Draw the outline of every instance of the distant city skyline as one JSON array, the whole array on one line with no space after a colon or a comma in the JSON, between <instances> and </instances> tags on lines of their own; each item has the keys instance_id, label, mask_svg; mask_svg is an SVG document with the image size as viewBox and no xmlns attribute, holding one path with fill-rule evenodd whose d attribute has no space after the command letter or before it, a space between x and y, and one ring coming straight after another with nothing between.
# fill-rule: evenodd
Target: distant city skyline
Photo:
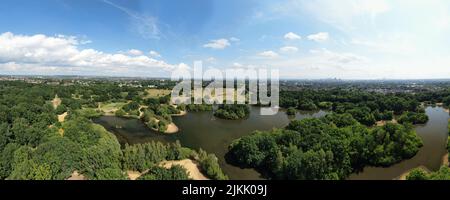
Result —
<instances>
[{"instance_id":1,"label":"distant city skyline","mask_svg":"<svg viewBox=\"0 0 450 200\"><path fill-rule=\"evenodd\" d=\"M211 67L223 70L230 68L275 68L280 70L281 79L427 79L450 79L450 2L445 0L376 0L284 0L280 1L258 0L239 1L201 0L184 1L168 0L135 1L117 0L44 0L40 1L4 0L0 6L0 69L0 75L63 75L131 77L170 77L171 71L178 68L192 68L194 61L201 60L205 68Z\"/></svg>"}]
</instances>

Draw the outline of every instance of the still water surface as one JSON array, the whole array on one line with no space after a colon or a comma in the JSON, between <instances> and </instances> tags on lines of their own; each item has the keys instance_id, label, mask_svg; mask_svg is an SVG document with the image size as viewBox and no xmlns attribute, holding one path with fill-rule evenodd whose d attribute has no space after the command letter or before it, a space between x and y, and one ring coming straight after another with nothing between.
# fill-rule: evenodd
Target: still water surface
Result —
<instances>
[{"instance_id":1,"label":"still water surface","mask_svg":"<svg viewBox=\"0 0 450 200\"><path fill-rule=\"evenodd\" d=\"M311 117L320 117L326 115L325 111L314 112L300 112L294 117L288 117L284 111L272 116L261 116L258 107L252 107L250 115L248 119L232 121L215 118L211 112L205 112L189 113L185 116L173 118L174 123L180 128L180 132L170 135L160 134L148 129L145 125L138 120L134 119L128 119L111 116L105 116L95 119L94 122L103 125L106 129L115 134L121 144L130 143L128 144L144 143L150 141L173 142L177 140L184 146L196 149L202 148L208 152L216 154L219 159L219 163L226 174L232 179L262 179L261 175L253 169L243 169L226 163L224 157L227 151L229 144L235 139L250 134L256 130L268 130L285 127L292 119L301 119ZM416 156L411 159L392 166L387 168L366 167L362 173L352 175L349 179L392 179L397 177L404 172L415 167L422 165L431 170L438 170L443 156L445 153L445 147L447 139L447 126L449 115L441 108L435 108L429 107L425 110L430 119L427 124L416 128L417 132L423 141L424 145Z\"/></svg>"},{"instance_id":2,"label":"still water surface","mask_svg":"<svg viewBox=\"0 0 450 200\"><path fill-rule=\"evenodd\" d=\"M203 149L210 153L214 153L219 159L219 163L226 174L232 179L261 179L260 174L252 169L243 169L226 163L224 157L228 149L229 144L236 139L249 134L256 130L270 130L274 128L282 128L289 124L290 120L295 119L301 119L311 117L321 117L327 114L323 111L315 112L303 112L297 113L295 117L288 117L284 111L280 111L276 115L270 116L264 116L260 115L260 108L256 107L252 107L250 116L246 119L240 120L226 120L215 118L211 112L200 112L190 113L181 117L174 117L173 122L181 129L178 133L170 135L159 134L149 129L142 123L139 120L133 119L120 118L112 116L105 116L95 119L94 122L102 125L109 131L115 134L121 144L130 143L128 144L144 143L150 141L173 142L179 140L181 145L194 149Z\"/></svg>"}]
</instances>

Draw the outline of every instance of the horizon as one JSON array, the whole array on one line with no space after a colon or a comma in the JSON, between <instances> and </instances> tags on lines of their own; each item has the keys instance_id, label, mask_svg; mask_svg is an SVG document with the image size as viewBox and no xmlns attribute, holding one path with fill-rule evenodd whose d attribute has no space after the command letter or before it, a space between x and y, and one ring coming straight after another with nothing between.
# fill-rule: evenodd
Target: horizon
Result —
<instances>
[{"instance_id":1,"label":"horizon","mask_svg":"<svg viewBox=\"0 0 450 200\"><path fill-rule=\"evenodd\" d=\"M379 80L450 79L450 48L445 44L450 44L450 3L444 0L412 1L397 0L393 1L345 0L337 2L331 0L237 1L198 0L193 2L156 0L150 1L98 0L92 1L48 0L37 2L20 2L7 0L0 7L0 17L10 19L0 21L0 74L17 75L144 77L154 78L167 77L176 69L192 69L193 61L202 60L206 68L215 68L222 70L233 68L271 68L280 70L280 79L303 79L312 80L329 79L358 80Z\"/></svg>"},{"instance_id":2,"label":"horizon","mask_svg":"<svg viewBox=\"0 0 450 200\"><path fill-rule=\"evenodd\" d=\"M39 78L65 78L69 79L74 78L90 78L121 79L138 80L136 79L151 80L158 80L156 79L170 80L170 77L150 77L140 76L142 77L136 76L124 76L92 75L41 75L37 74L23 75L16 74L14 75L0 74L0 78L3 77L16 77ZM436 78L402 79L390 79L386 78L368 79L351 79L329 78L303 79L301 78L280 78L279 81L320 81L341 81L345 82L352 81L449 81L450 83L450 78ZM249 80L248 78L244 80ZM226 80L228 79L224 79L224 81ZM194 80L196 79L191 79Z\"/></svg>"}]
</instances>

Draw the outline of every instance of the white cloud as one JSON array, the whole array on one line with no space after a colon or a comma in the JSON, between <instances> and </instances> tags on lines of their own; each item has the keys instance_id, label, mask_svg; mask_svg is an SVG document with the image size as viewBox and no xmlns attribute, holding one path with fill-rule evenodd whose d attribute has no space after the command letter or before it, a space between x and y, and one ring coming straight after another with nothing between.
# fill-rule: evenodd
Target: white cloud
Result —
<instances>
[{"instance_id":1,"label":"white cloud","mask_svg":"<svg viewBox=\"0 0 450 200\"><path fill-rule=\"evenodd\" d=\"M310 40L317 42L323 42L328 40L329 38L329 33L325 32L318 32L320 33L310 35L307 37L309 41Z\"/></svg>"},{"instance_id":2,"label":"white cloud","mask_svg":"<svg viewBox=\"0 0 450 200\"><path fill-rule=\"evenodd\" d=\"M176 68L176 70L187 70L187 71L191 70L191 67L188 65L184 63L180 63Z\"/></svg>"},{"instance_id":3,"label":"white cloud","mask_svg":"<svg viewBox=\"0 0 450 200\"><path fill-rule=\"evenodd\" d=\"M227 39L221 38L223 39L212 40L208 43L202 46L206 48L219 49L224 49L229 46L231 45L229 41Z\"/></svg>"},{"instance_id":4,"label":"white cloud","mask_svg":"<svg viewBox=\"0 0 450 200\"><path fill-rule=\"evenodd\" d=\"M157 52L152 50L152 51L149 52L149 55L153 57L157 57L157 58L161 57L160 53Z\"/></svg>"},{"instance_id":5,"label":"white cloud","mask_svg":"<svg viewBox=\"0 0 450 200\"><path fill-rule=\"evenodd\" d=\"M139 55L139 51L132 51L134 55L126 53L117 53L113 54L107 53L93 49L80 49L78 45L81 43L72 37L51 37L41 34L29 36L25 35L17 35L7 32L0 35L0 62L3 68L25 71L36 71L40 74L45 74L47 70L60 71L61 73L72 72L82 74L86 73L91 74L98 74L102 75L106 73L117 76L126 75L151 75L156 69L168 71L174 69L176 66L167 63L161 60L157 60L143 55Z\"/></svg>"},{"instance_id":6,"label":"white cloud","mask_svg":"<svg viewBox=\"0 0 450 200\"><path fill-rule=\"evenodd\" d=\"M235 62L234 64L233 62L233 67L235 67L240 68L244 66L240 63Z\"/></svg>"},{"instance_id":7,"label":"white cloud","mask_svg":"<svg viewBox=\"0 0 450 200\"><path fill-rule=\"evenodd\" d=\"M134 56L139 56L143 55L143 52L139 50L135 49L130 49L129 51L128 49L128 54Z\"/></svg>"},{"instance_id":8,"label":"white cloud","mask_svg":"<svg viewBox=\"0 0 450 200\"><path fill-rule=\"evenodd\" d=\"M234 37L232 37L228 39L232 42L239 42L240 40L241 39Z\"/></svg>"},{"instance_id":9,"label":"white cloud","mask_svg":"<svg viewBox=\"0 0 450 200\"><path fill-rule=\"evenodd\" d=\"M285 39L292 40L300 40L301 38L302 37L292 32L288 32L290 33L286 33L284 36Z\"/></svg>"},{"instance_id":10,"label":"white cloud","mask_svg":"<svg viewBox=\"0 0 450 200\"><path fill-rule=\"evenodd\" d=\"M286 53L293 53L298 51L298 48L293 46L284 46L286 47L281 47L280 50L281 52Z\"/></svg>"},{"instance_id":11,"label":"white cloud","mask_svg":"<svg viewBox=\"0 0 450 200\"><path fill-rule=\"evenodd\" d=\"M272 51L264 51L258 54L260 57L269 58L275 58L279 56L276 52Z\"/></svg>"}]
</instances>

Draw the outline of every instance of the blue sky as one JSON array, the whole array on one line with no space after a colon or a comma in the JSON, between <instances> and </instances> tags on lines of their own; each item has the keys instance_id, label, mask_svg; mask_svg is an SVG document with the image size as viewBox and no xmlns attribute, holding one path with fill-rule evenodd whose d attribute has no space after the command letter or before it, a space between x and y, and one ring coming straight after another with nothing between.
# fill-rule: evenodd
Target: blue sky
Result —
<instances>
[{"instance_id":1,"label":"blue sky","mask_svg":"<svg viewBox=\"0 0 450 200\"><path fill-rule=\"evenodd\" d=\"M204 66L222 69L241 67L270 68L280 69L281 78L317 79L322 78L366 79L450 78L450 3L446 0L377 0L283 0L279 1L257 0L107 0L42 0L38 1L20 0L3 0L0 6L0 74L84 75L137 76L159 77L168 76L176 68L190 68L195 60L203 60Z\"/></svg>"}]
</instances>

